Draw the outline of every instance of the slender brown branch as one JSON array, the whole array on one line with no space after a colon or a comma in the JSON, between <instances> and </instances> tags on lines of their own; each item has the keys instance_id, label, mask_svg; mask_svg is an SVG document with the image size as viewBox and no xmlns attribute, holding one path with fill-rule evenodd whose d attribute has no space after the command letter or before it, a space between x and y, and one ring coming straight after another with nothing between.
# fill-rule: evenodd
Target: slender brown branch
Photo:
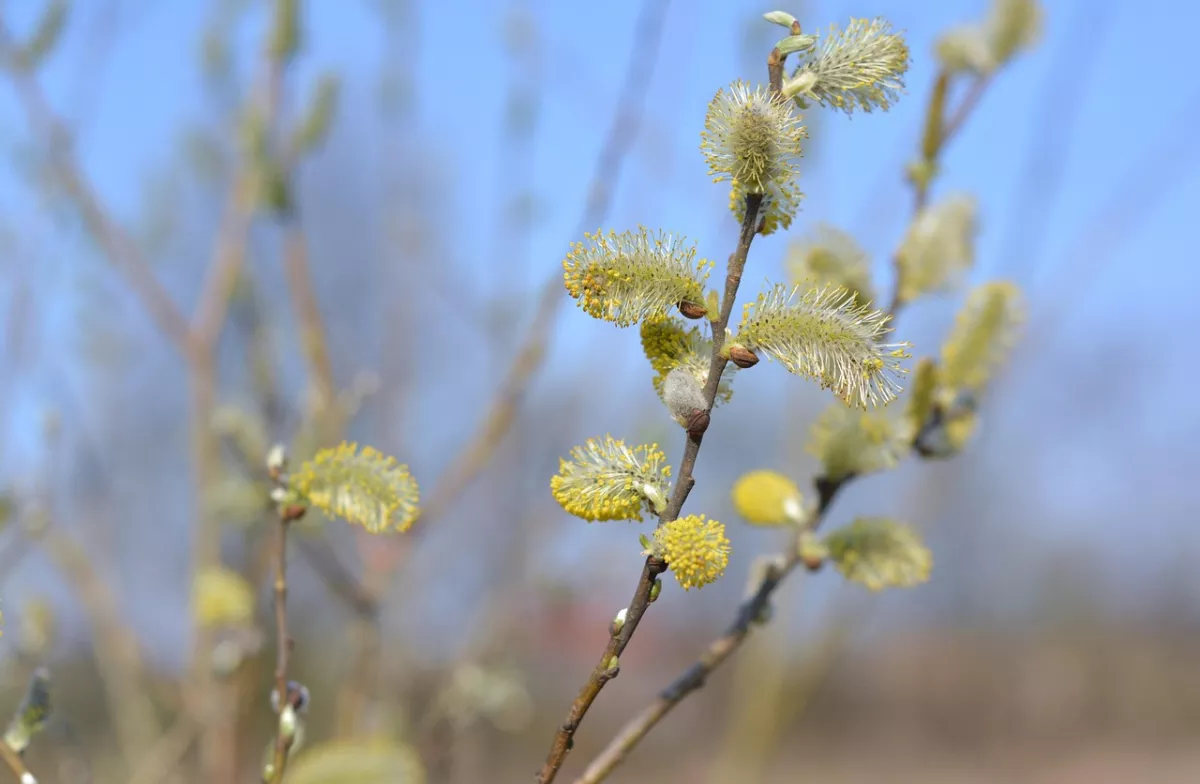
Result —
<instances>
[{"instance_id":1,"label":"slender brown branch","mask_svg":"<svg viewBox=\"0 0 1200 784\"><path fill-rule=\"evenodd\" d=\"M369 594L345 565L338 560L328 541L323 538L316 540L297 535L293 540L301 554L330 590L358 615L372 621L377 620L379 607L373 596Z\"/></svg>"},{"instance_id":2,"label":"slender brown branch","mask_svg":"<svg viewBox=\"0 0 1200 784\"><path fill-rule=\"evenodd\" d=\"M276 663L274 676L279 708L282 713L290 699L290 692L287 675L292 642L288 632L286 605L288 592L286 562L288 528L291 521L288 515L281 512L276 529L274 596L274 612L276 624ZM274 745L271 784L279 784L283 779L292 737L282 731L277 731Z\"/></svg>"},{"instance_id":3,"label":"slender brown branch","mask_svg":"<svg viewBox=\"0 0 1200 784\"><path fill-rule=\"evenodd\" d=\"M652 556L647 558L619 633L611 637L598 663L572 704L567 719L558 729L546 760L537 777L538 784L548 784L554 780L573 744L574 735L580 723L605 684L619 673L619 659L651 602L651 592L658 577L667 567L661 560ZM704 390L706 420L713 407L720 378L728 362L721 354L726 326L729 322L749 250L759 225L758 211L762 201L762 194L751 194L746 197L746 209L736 249L729 258L723 298L718 316L712 322L712 351L709 374ZM694 484L694 469L706 425L688 429L683 457L680 462L673 493L660 517L659 526L677 518Z\"/></svg>"},{"instance_id":4,"label":"slender brown branch","mask_svg":"<svg viewBox=\"0 0 1200 784\"><path fill-rule=\"evenodd\" d=\"M977 77L972 82L963 98L943 126L938 147L939 152L943 150L948 143L961 129L982 98L991 82L991 75L985 75Z\"/></svg>"},{"instance_id":5,"label":"slender brown branch","mask_svg":"<svg viewBox=\"0 0 1200 784\"><path fill-rule=\"evenodd\" d=\"M222 219L212 258L192 317L191 328L199 348L212 349L225 322L229 306L245 257L246 241L255 204L252 188L247 176L240 174L233 178L228 194L226 212Z\"/></svg>"},{"instance_id":6,"label":"slender brown branch","mask_svg":"<svg viewBox=\"0 0 1200 784\"><path fill-rule=\"evenodd\" d=\"M709 675L741 646L755 622L761 617L775 591L795 568L803 563L794 542L786 551L783 561L767 572L754 594L742 602L734 619L722 634L708 645L698 660L661 691L656 699L624 725L617 735L590 764L574 784L595 784L606 778L662 719L691 693L703 687ZM819 526L833 500L844 485L845 480L834 482L817 479L818 504L811 527Z\"/></svg>"},{"instance_id":7,"label":"slender brown branch","mask_svg":"<svg viewBox=\"0 0 1200 784\"><path fill-rule=\"evenodd\" d=\"M91 626L95 641L94 654L119 747L126 762L132 763L138 755L159 733L158 719L142 678L143 663L137 638L123 621L118 598L111 587L98 572L86 546L61 529L42 512L34 512L40 519L28 521L27 532L39 543L66 580L79 600Z\"/></svg>"},{"instance_id":8,"label":"slender brown branch","mask_svg":"<svg viewBox=\"0 0 1200 784\"><path fill-rule=\"evenodd\" d=\"M662 691L655 700L627 723L592 762L575 784L595 784L606 778L662 719L691 693L703 687L709 674L730 657L743 643L756 620L760 618L775 591L796 567L804 563L794 540L781 555L782 561L765 575L756 592L741 604L733 621L722 634L708 645L697 661ZM815 530L824 519L827 509L845 484L855 477L849 476L836 481L818 478L815 483L818 495L817 509L808 530ZM898 288L889 311L894 319L899 304ZM942 133L938 145L944 144L950 133ZM919 198L913 213L915 217L920 205ZM811 568L819 568L820 563L813 563ZM971 100L971 106L978 100L977 96Z\"/></svg>"},{"instance_id":9,"label":"slender brown branch","mask_svg":"<svg viewBox=\"0 0 1200 784\"><path fill-rule=\"evenodd\" d=\"M103 249L110 262L141 301L153 322L185 356L192 352L192 343L188 322L182 311L154 276L151 266L128 236L107 214L93 188L81 174L71 146L70 133L51 108L33 72L7 66L5 70L12 83L35 134L46 140L54 173L60 185L75 203L88 230ZM0 20L0 56L9 61L15 48L11 33L4 22Z\"/></svg>"},{"instance_id":10,"label":"slender brown branch","mask_svg":"<svg viewBox=\"0 0 1200 784\"><path fill-rule=\"evenodd\" d=\"M704 432L707 428L722 375L730 359L722 355L725 337L752 242L760 227L759 211L763 201L763 194L748 194L745 199L745 210L736 247L728 260L724 291L719 312L711 322L712 350L708 375L704 389L705 410L695 424L689 427L673 493L659 520L659 526L677 519L694 484L694 469ZM666 570L666 565L652 555L647 560L620 631L611 638L598 664L572 705L567 721L557 731L548 757L537 777L538 784L548 784L553 781L573 744L573 738L579 724L604 685L619 673L618 657L630 640L650 603L650 593L659 574ZM767 58L771 92L776 96L780 96L784 58L776 47ZM799 33L798 24L793 23L793 31Z\"/></svg>"},{"instance_id":11,"label":"slender brown branch","mask_svg":"<svg viewBox=\"0 0 1200 784\"><path fill-rule=\"evenodd\" d=\"M174 724L159 738L155 745L147 749L140 763L128 780L128 784L154 784L169 780L169 774L178 767L194 743L199 733L199 728L193 717L183 713L176 719Z\"/></svg>"},{"instance_id":12,"label":"slender brown branch","mask_svg":"<svg viewBox=\"0 0 1200 784\"><path fill-rule=\"evenodd\" d=\"M19 784L37 784L37 779L28 769L25 765L22 757L5 742L0 739L0 757L6 766L11 770Z\"/></svg>"},{"instance_id":13,"label":"slender brown branch","mask_svg":"<svg viewBox=\"0 0 1200 784\"><path fill-rule=\"evenodd\" d=\"M325 328L311 274L305 237L295 215L289 217L284 232L283 265L295 315L299 323L299 333L302 351L307 361L317 399L316 404L318 422L322 423L317 432L326 439L339 428L337 407L337 389L328 348Z\"/></svg>"}]
</instances>

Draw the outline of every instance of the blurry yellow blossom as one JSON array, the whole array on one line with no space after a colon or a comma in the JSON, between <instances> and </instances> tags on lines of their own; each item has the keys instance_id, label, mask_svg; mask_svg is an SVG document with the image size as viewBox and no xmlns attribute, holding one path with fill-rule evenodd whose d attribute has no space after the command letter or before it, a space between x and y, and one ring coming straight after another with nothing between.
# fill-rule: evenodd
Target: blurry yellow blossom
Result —
<instances>
[{"instance_id":1,"label":"blurry yellow blossom","mask_svg":"<svg viewBox=\"0 0 1200 784\"><path fill-rule=\"evenodd\" d=\"M838 403L828 407L813 425L806 450L823 463L825 479L834 480L893 468L907 449L905 429L889 418L886 414L850 409Z\"/></svg>"},{"instance_id":2,"label":"blurry yellow blossom","mask_svg":"<svg viewBox=\"0 0 1200 784\"><path fill-rule=\"evenodd\" d=\"M255 591L245 579L235 571L222 567L214 567L201 572L195 577L194 594L196 620L205 627L236 626L248 623L252 620L255 607Z\"/></svg>"},{"instance_id":3,"label":"blurry yellow blossom","mask_svg":"<svg viewBox=\"0 0 1200 784\"><path fill-rule=\"evenodd\" d=\"M856 294L856 303L867 304L874 300L868 254L849 233L827 224L819 224L797 240L792 242L786 253L785 264L793 283L807 287L831 285L843 287Z\"/></svg>"},{"instance_id":4,"label":"blurry yellow blossom","mask_svg":"<svg viewBox=\"0 0 1200 784\"><path fill-rule=\"evenodd\" d=\"M941 385L951 390L967 389L976 392L983 389L995 367L1002 362L1015 340L1018 328L1025 317L1019 289L1012 282L998 281L980 285L970 292L942 349Z\"/></svg>"},{"instance_id":5,"label":"blurry yellow blossom","mask_svg":"<svg viewBox=\"0 0 1200 784\"><path fill-rule=\"evenodd\" d=\"M343 443L336 447L323 449L291 475L289 481L290 490L305 502L319 509L330 517L337 517L361 526L371 533L381 533L389 530L404 531L413 523L419 512L419 488L406 466L368 446L359 451L356 443Z\"/></svg>"},{"instance_id":6,"label":"blurry yellow blossom","mask_svg":"<svg viewBox=\"0 0 1200 784\"><path fill-rule=\"evenodd\" d=\"M779 473L768 470L755 470L743 474L735 483L732 490L733 503L738 514L751 524L765 526L775 526L801 522L805 514L802 493L793 481Z\"/></svg>"},{"instance_id":7,"label":"blurry yellow blossom","mask_svg":"<svg viewBox=\"0 0 1200 784\"><path fill-rule=\"evenodd\" d=\"M890 519L877 517L864 517L827 535L825 541L831 559L840 573L849 580L860 583L873 591L889 587L908 587L928 581L932 566L932 555L910 528Z\"/></svg>"},{"instance_id":8,"label":"blurry yellow blossom","mask_svg":"<svg viewBox=\"0 0 1200 784\"><path fill-rule=\"evenodd\" d=\"M971 196L956 194L922 210L911 224L897 254L899 297L900 302L908 302L924 294L944 290L957 284L963 272L974 263L975 253L974 244L977 231L976 203Z\"/></svg>"}]
</instances>

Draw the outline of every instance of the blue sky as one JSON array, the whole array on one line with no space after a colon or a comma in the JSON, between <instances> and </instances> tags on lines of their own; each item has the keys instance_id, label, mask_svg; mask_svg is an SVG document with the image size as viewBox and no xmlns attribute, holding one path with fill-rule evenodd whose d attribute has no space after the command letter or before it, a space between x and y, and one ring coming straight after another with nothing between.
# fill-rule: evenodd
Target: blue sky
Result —
<instances>
[{"instance_id":1,"label":"blue sky","mask_svg":"<svg viewBox=\"0 0 1200 784\"><path fill-rule=\"evenodd\" d=\"M1171 0L1052 0L1042 45L1002 74L948 154L937 193L967 189L978 197L984 221L975 280L1011 275L1029 291L1032 314L1026 351L1000 383L988 430L957 476L964 489L946 514L980 515L971 498L993 472L1016 498L1010 518L1034 508L1056 525L1023 533L1065 549L1084 536L1116 558L1137 538L1144 578L1198 539L1188 524L1198 496L1184 477L1199 469L1191 318L1200 267L1192 234L1200 197L1199 145L1191 138L1200 121L1200 91L1189 76L1200 6ZM574 227L616 100L641 2L581 4L540 0L523 4L539 28L533 75L541 90L534 150L517 168L503 159L498 127L513 71L498 39L513 6L502 2L417 3L407 57L414 57L419 151L453 194L443 213L455 230L448 257L481 292L496 281L491 225L494 197L513 176L529 182L537 218L526 257L505 273L508 290L532 291L557 269ZM51 100L66 117L84 120L78 153L88 175L121 218L132 221L144 205L146 179L176 157L181 125L205 116L197 61L208 2L117 1L116 38L99 59L91 52L102 4L84 4L42 79ZM687 234L709 257L724 259L734 233L723 187L710 184L697 146L706 106L716 89L737 78L763 80L765 69L741 50L748 24L774 6L740 2L674 0L638 140L621 178L608 226L620 229L641 223ZM913 54L908 93L889 114L845 116L822 111L810 121L815 152L803 178L807 198L794 232L826 220L856 232L888 278L885 261L904 228L910 200L898 173L915 148L932 69L931 44L943 27L982 16L987 3L971 0L919 4L894 0L803 3L799 14L806 28L881 14L907 32ZM336 69L347 83L347 108L334 132L365 138L364 156L387 154L371 115L386 40L366 0L310 0L306 53L294 76L294 92L302 95L319 72ZM47 294L55 275L71 275L97 258L46 261L57 249L74 249L14 172L30 138L8 88L0 92L0 133L13 165L0 170L0 208L24 239L29 264L46 262L39 313L50 346L70 332L72 311ZM552 366L564 373L581 371L580 346L608 347L620 338L564 307L556 333ZM953 314L954 301L934 301L906 316L900 328L934 341ZM756 241L748 285L778 272L787 236ZM23 443L40 402L37 382L20 391L12 444ZM41 3L6 3L9 27L25 31ZM259 12L238 29L243 52L253 51L264 19ZM774 386L751 393L772 406ZM760 42L769 42L773 28L759 21ZM992 520L999 537L1009 522Z\"/></svg>"}]
</instances>

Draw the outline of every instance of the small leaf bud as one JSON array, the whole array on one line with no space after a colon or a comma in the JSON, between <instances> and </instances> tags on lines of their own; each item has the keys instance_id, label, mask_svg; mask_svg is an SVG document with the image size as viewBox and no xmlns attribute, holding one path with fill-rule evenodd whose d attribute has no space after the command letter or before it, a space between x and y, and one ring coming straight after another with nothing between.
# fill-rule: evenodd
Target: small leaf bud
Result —
<instances>
[{"instance_id":1,"label":"small leaf bud","mask_svg":"<svg viewBox=\"0 0 1200 784\"><path fill-rule=\"evenodd\" d=\"M284 470L287 461L286 450L282 444L277 444L272 446L266 457L266 466L268 471L273 479L278 478L279 474Z\"/></svg>"},{"instance_id":2,"label":"small leaf bud","mask_svg":"<svg viewBox=\"0 0 1200 784\"><path fill-rule=\"evenodd\" d=\"M622 608L616 615L610 626L610 635L615 638L620 634L624 626L628 611L628 608Z\"/></svg>"},{"instance_id":3,"label":"small leaf bud","mask_svg":"<svg viewBox=\"0 0 1200 784\"><path fill-rule=\"evenodd\" d=\"M793 15L784 11L778 10L763 14L763 18L769 22L790 29L797 21Z\"/></svg>"},{"instance_id":4,"label":"small leaf bud","mask_svg":"<svg viewBox=\"0 0 1200 784\"><path fill-rule=\"evenodd\" d=\"M728 348L729 357L732 362L740 368L745 369L752 367L759 362L759 358L754 352L742 345L738 344L734 344Z\"/></svg>"}]
</instances>

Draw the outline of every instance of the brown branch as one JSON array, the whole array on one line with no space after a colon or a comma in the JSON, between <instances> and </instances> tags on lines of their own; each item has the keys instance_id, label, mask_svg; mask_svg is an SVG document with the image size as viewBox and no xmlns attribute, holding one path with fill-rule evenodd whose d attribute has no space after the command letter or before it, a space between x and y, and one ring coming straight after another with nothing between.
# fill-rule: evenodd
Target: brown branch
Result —
<instances>
[{"instance_id":1,"label":"brown branch","mask_svg":"<svg viewBox=\"0 0 1200 784\"><path fill-rule=\"evenodd\" d=\"M37 780L24 764L22 757L5 742L0 739L0 758L4 763L13 773L16 779L19 784L37 784Z\"/></svg>"},{"instance_id":2,"label":"brown branch","mask_svg":"<svg viewBox=\"0 0 1200 784\"><path fill-rule=\"evenodd\" d=\"M295 708L292 691L287 678L290 655L293 642L289 636L286 606L288 593L287 572L287 535L290 524L304 514L305 508L301 506L287 505L280 507L276 529L276 539L274 553L274 610L276 630L276 664L274 673L276 702L280 717L273 748L271 768L264 780L270 784L282 784L290 750L295 738L293 729L284 730L284 713ZM272 468L273 478L279 487L286 487L286 481L281 472L281 468Z\"/></svg>"},{"instance_id":3,"label":"brown branch","mask_svg":"<svg viewBox=\"0 0 1200 784\"><path fill-rule=\"evenodd\" d=\"M221 222L212 258L191 320L191 329L199 348L208 351L212 350L226 321L229 306L244 261L248 234L256 202L248 177L243 173L234 177L228 193L226 211Z\"/></svg>"},{"instance_id":4,"label":"brown branch","mask_svg":"<svg viewBox=\"0 0 1200 784\"><path fill-rule=\"evenodd\" d=\"M676 520L694 484L694 468L715 400L721 377L729 361L722 353L726 328L730 321L751 244L760 227L759 212L763 199L762 194L748 194L745 198L745 210L736 247L728 259L724 292L719 312L711 323L712 345L709 370L704 389L705 408L688 428L685 447L672 496L660 517L659 526ZM649 606L651 593L658 576L666 570L666 564L651 555L647 560L620 631L610 639L598 664L573 703L566 722L557 731L548 757L537 777L538 784L548 784L553 781L573 744L573 738L579 724L604 685L619 673L619 657L628 643ZM772 95L778 97L781 93L784 58L776 47L767 58ZM793 23L793 33L799 33L798 23Z\"/></svg>"},{"instance_id":5,"label":"brown branch","mask_svg":"<svg viewBox=\"0 0 1200 784\"><path fill-rule=\"evenodd\" d=\"M297 548L308 563L331 591L359 616L372 621L377 621L379 608L375 598L366 591L353 574L340 562L326 539L312 539L302 536L296 536L293 540Z\"/></svg>"},{"instance_id":6,"label":"brown branch","mask_svg":"<svg viewBox=\"0 0 1200 784\"><path fill-rule=\"evenodd\" d=\"M340 415L337 409L337 389L328 348L326 332L311 274L305 238L296 215L289 215L284 231L283 265L295 315L299 323L299 333L302 352L306 359L317 399L316 406L317 431L319 439L323 441L333 437L340 428Z\"/></svg>"},{"instance_id":7,"label":"brown branch","mask_svg":"<svg viewBox=\"0 0 1200 784\"><path fill-rule=\"evenodd\" d=\"M698 660L660 692L656 700L627 722L614 738L590 764L575 784L595 784L607 777L663 718L690 694L704 686L709 675L741 646L753 625L762 615L775 591L795 568L802 562L794 542L784 554L784 560L766 574L754 594L741 603L734 620L721 635L709 644ZM818 479L816 484L819 498L812 527L818 527L833 500L844 485L845 479L834 482Z\"/></svg>"},{"instance_id":8,"label":"brown branch","mask_svg":"<svg viewBox=\"0 0 1200 784\"><path fill-rule=\"evenodd\" d=\"M193 717L183 714L178 717L175 722L158 740L156 744L145 751L139 766L129 778L128 784L155 784L168 780L169 774L179 766L196 739L199 729Z\"/></svg>"},{"instance_id":9,"label":"brown branch","mask_svg":"<svg viewBox=\"0 0 1200 784\"><path fill-rule=\"evenodd\" d=\"M991 75L984 75L975 78L961 101L944 125L940 137L939 152L944 150L946 146L961 129L982 98L991 82Z\"/></svg>"},{"instance_id":10,"label":"brown branch","mask_svg":"<svg viewBox=\"0 0 1200 784\"><path fill-rule=\"evenodd\" d=\"M274 608L276 624L276 647L275 688L279 698L280 711L284 710L289 694L287 674L291 643L288 633L286 603L288 591L286 575L286 546L289 521L281 514L277 528L277 538L275 555ZM291 740L282 732L277 732L273 755L272 782L282 782Z\"/></svg>"},{"instance_id":11,"label":"brown branch","mask_svg":"<svg viewBox=\"0 0 1200 784\"><path fill-rule=\"evenodd\" d=\"M630 753L659 721L690 694L704 686L709 674L730 657L743 643L756 620L760 618L775 591L787 576L803 561L799 553L798 542L793 541L782 555L781 563L766 575L754 595L741 604L734 620L719 637L709 644L698 660L661 692L657 699L628 722L593 761L575 784L596 784L608 776ZM982 78L973 83L971 90L942 132L927 127L923 152L932 160L961 126L969 112L977 103L987 85L987 78ZM851 476L835 481L819 478L815 482L818 495L818 506L809 530L815 530L821 523L830 504ZM894 320L900 306L898 281L889 312ZM919 213L923 200L923 189L918 186L913 218ZM938 82L933 100L940 103L944 98L945 85ZM773 52L769 64L770 69L782 68ZM810 568L819 568L821 563L813 563Z\"/></svg>"},{"instance_id":12,"label":"brown branch","mask_svg":"<svg viewBox=\"0 0 1200 784\"><path fill-rule=\"evenodd\" d=\"M193 349L188 322L182 311L155 277L149 264L135 244L104 210L95 191L81 174L71 146L69 132L50 107L33 73L29 70L7 67L5 69L36 135L47 141L53 169L60 185L76 204L88 230L100 245L110 262L139 298L153 322L186 357ZM15 47L11 33L4 22L0 20L0 56L10 61Z\"/></svg>"},{"instance_id":13,"label":"brown branch","mask_svg":"<svg viewBox=\"0 0 1200 784\"><path fill-rule=\"evenodd\" d=\"M142 678L143 664L136 635L123 623L119 600L111 587L97 571L87 548L43 517L40 521L31 521L28 527L30 535L38 541L65 578L80 601L91 626L95 638L94 653L119 747L127 763L132 763L157 736L160 730L154 707Z\"/></svg>"},{"instance_id":14,"label":"brown branch","mask_svg":"<svg viewBox=\"0 0 1200 784\"><path fill-rule=\"evenodd\" d=\"M705 402L705 424L689 429L672 496L660 517L659 526L677 519L695 482L693 474L708 416L712 409L721 375L729 360L721 355L725 329L729 322L749 250L759 225L758 211L762 201L762 194L748 194L737 247L728 260L724 295L718 316L711 324L713 338L709 373L704 390ZM658 577L667 567L663 561L651 556L646 561L619 633L611 637L598 663L572 704L567 719L558 729L546 760L537 777L538 784L548 784L554 780L573 744L574 735L585 715L605 684L619 673L619 658L636 630L650 603L651 592Z\"/></svg>"}]
</instances>

